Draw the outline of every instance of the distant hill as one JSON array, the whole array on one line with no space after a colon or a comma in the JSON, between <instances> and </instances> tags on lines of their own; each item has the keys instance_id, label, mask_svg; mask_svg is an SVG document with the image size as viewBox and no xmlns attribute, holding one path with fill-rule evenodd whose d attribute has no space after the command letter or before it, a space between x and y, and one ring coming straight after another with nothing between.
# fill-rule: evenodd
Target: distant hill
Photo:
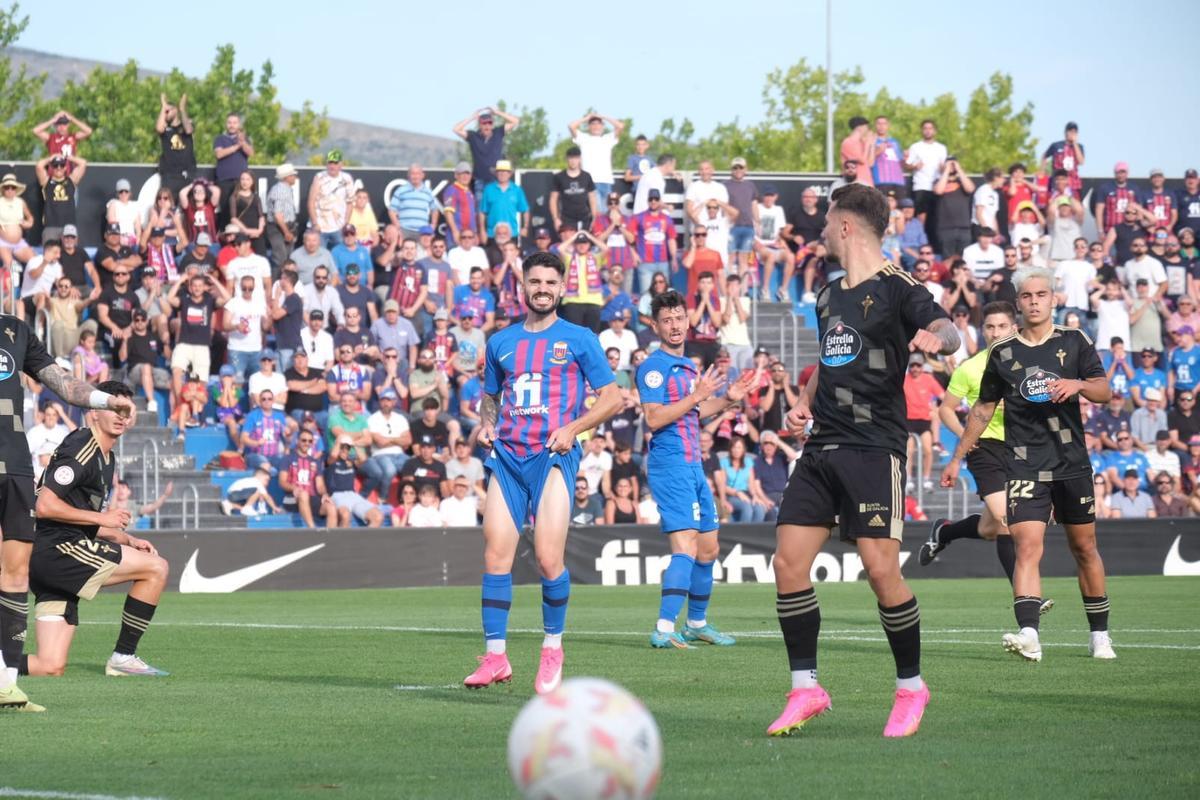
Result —
<instances>
[{"instance_id":1,"label":"distant hill","mask_svg":"<svg viewBox=\"0 0 1200 800\"><path fill-rule=\"evenodd\" d=\"M457 140L372 125L329 117L329 136L322 143L319 152L335 147L340 148L353 163L369 166L391 166L404 165L415 161L430 166L440 166L454 162L457 156ZM82 81L96 67L118 71L121 65L48 53L12 46L7 51L16 66L25 64L30 72L47 74L45 88L47 97L57 96L68 80ZM144 69L139 72L144 75L161 75L165 73ZM322 104L319 98L311 98L318 109ZM157 112L156 108L148 110L150 116ZM289 112L284 110L284 121Z\"/></svg>"}]
</instances>

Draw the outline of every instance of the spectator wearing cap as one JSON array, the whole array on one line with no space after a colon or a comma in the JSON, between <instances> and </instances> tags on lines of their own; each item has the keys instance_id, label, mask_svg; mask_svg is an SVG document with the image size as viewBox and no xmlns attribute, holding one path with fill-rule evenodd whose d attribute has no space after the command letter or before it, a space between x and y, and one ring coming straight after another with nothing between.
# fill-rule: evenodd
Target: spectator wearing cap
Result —
<instances>
[{"instance_id":1,"label":"spectator wearing cap","mask_svg":"<svg viewBox=\"0 0 1200 800\"><path fill-rule=\"evenodd\" d=\"M399 472L400 486L410 485L417 489L419 496L424 489L430 489L437 498L445 494L447 478L445 465L435 458L436 444L433 436L426 435L415 438L415 456L407 460Z\"/></svg>"},{"instance_id":2,"label":"spectator wearing cap","mask_svg":"<svg viewBox=\"0 0 1200 800\"><path fill-rule=\"evenodd\" d=\"M1191 326L1183 325L1176 330L1177 337L1177 345L1170 353L1168 361L1169 365L1168 378L1168 399L1181 392L1187 390L1194 392L1200 381L1200 348L1196 348L1195 331Z\"/></svg>"},{"instance_id":3,"label":"spectator wearing cap","mask_svg":"<svg viewBox=\"0 0 1200 800\"><path fill-rule=\"evenodd\" d=\"M731 178L723 183L729 195L729 204L738 212L733 219L730 235L730 252L736 260L737 272L744 276L748 268L749 256L753 249L755 233L760 224L758 203L759 193L756 184L747 177L747 164L745 159L739 156L731 160Z\"/></svg>"},{"instance_id":4,"label":"spectator wearing cap","mask_svg":"<svg viewBox=\"0 0 1200 800\"><path fill-rule=\"evenodd\" d=\"M67 225L62 230L60 261L64 276L81 296L87 296L90 287L101 287L100 276L88 252L79 246L78 231L76 225ZM43 235L43 242L50 238Z\"/></svg>"},{"instance_id":5,"label":"spectator wearing cap","mask_svg":"<svg viewBox=\"0 0 1200 800\"><path fill-rule=\"evenodd\" d=\"M787 220L783 207L778 204L778 190L772 183L763 186L761 202L756 202L755 206L757 219L755 240L753 244L754 252L763 264L761 295L764 301L771 301L770 288L775 267L779 262L783 262L783 271L777 294L779 301L790 302L790 288L795 268L795 257L786 244L790 238L792 226ZM719 286L722 278L719 272L715 272Z\"/></svg>"},{"instance_id":6,"label":"spectator wearing cap","mask_svg":"<svg viewBox=\"0 0 1200 800\"><path fill-rule=\"evenodd\" d=\"M462 231L469 230L478 233L478 205L475 194L471 189L471 165L463 160L454 166L454 181L443 191L441 199L442 213L447 226L447 241L450 246L457 244Z\"/></svg>"},{"instance_id":7,"label":"spectator wearing cap","mask_svg":"<svg viewBox=\"0 0 1200 800\"><path fill-rule=\"evenodd\" d=\"M592 176L581 168L581 149L573 144L566 150L566 168L556 173L552 177L548 206L553 226L557 228L568 227L583 231L590 229L593 220L599 214L596 186Z\"/></svg>"},{"instance_id":8,"label":"spectator wearing cap","mask_svg":"<svg viewBox=\"0 0 1200 800\"><path fill-rule=\"evenodd\" d=\"M1181 236L1183 228L1188 228L1194 232L1200 229L1200 173L1194 168L1188 168L1184 174L1184 187L1178 191L1178 202L1179 214L1174 233Z\"/></svg>"},{"instance_id":9,"label":"spectator wearing cap","mask_svg":"<svg viewBox=\"0 0 1200 800\"><path fill-rule=\"evenodd\" d=\"M342 168L343 153L338 149L331 149L326 156L326 169L317 173L310 184L307 201L308 220L318 230L323 248L331 250L342 241L344 228L348 222L352 207L355 190L354 178Z\"/></svg>"},{"instance_id":10,"label":"spectator wearing cap","mask_svg":"<svg viewBox=\"0 0 1200 800\"><path fill-rule=\"evenodd\" d=\"M580 230L573 237L571 246L563 258L566 270L564 278L564 291L560 308L560 315L568 321L587 328L598 334L602 328L601 313L603 302L602 273L605 266L604 243L594 238L588 231Z\"/></svg>"},{"instance_id":11,"label":"spectator wearing cap","mask_svg":"<svg viewBox=\"0 0 1200 800\"><path fill-rule=\"evenodd\" d=\"M466 315L474 316L476 325L484 332L490 331L494 325L495 307L494 295L484 285L484 270L474 266L471 270L467 284L454 287L454 301L451 318L457 321Z\"/></svg>"},{"instance_id":12,"label":"spectator wearing cap","mask_svg":"<svg viewBox=\"0 0 1200 800\"><path fill-rule=\"evenodd\" d=\"M308 355L310 365L323 373L332 367L335 360L335 354L332 336L325 328L326 324L325 313L319 308L313 308L307 312L308 325L301 331L301 347Z\"/></svg>"},{"instance_id":13,"label":"spectator wearing cap","mask_svg":"<svg viewBox=\"0 0 1200 800\"><path fill-rule=\"evenodd\" d=\"M876 157L876 145L878 138L876 132L871 129L867 119L861 116L853 116L848 123L850 134L841 141L840 152L843 161L856 161L856 182L874 187L873 168Z\"/></svg>"},{"instance_id":14,"label":"spectator wearing cap","mask_svg":"<svg viewBox=\"0 0 1200 800\"><path fill-rule=\"evenodd\" d=\"M1122 481L1128 471L1133 470L1140 477L1145 477L1149 464L1144 453L1137 448L1131 431L1119 431L1116 436L1117 449L1110 451L1106 454L1106 474L1114 491L1122 485Z\"/></svg>"},{"instance_id":15,"label":"spectator wearing cap","mask_svg":"<svg viewBox=\"0 0 1200 800\"><path fill-rule=\"evenodd\" d=\"M1121 392L1115 392L1106 406L1094 408L1092 414L1087 423L1087 427L1097 436L1104 450L1117 450L1117 437L1122 433L1128 433L1130 429L1130 414L1125 409L1125 398Z\"/></svg>"},{"instance_id":16,"label":"spectator wearing cap","mask_svg":"<svg viewBox=\"0 0 1200 800\"><path fill-rule=\"evenodd\" d=\"M43 239L60 238L65 225L76 225L76 193L87 169L87 161L77 156L69 160L60 155L48 155L35 163L35 173L42 191L43 209Z\"/></svg>"},{"instance_id":17,"label":"spectator wearing cap","mask_svg":"<svg viewBox=\"0 0 1200 800\"><path fill-rule=\"evenodd\" d=\"M401 315L399 302L393 300L389 300L384 303L384 315L372 323L369 331L381 351L385 353L390 349L396 350L404 370L414 363L421 338L411 321Z\"/></svg>"},{"instance_id":18,"label":"spectator wearing cap","mask_svg":"<svg viewBox=\"0 0 1200 800\"><path fill-rule=\"evenodd\" d=\"M451 319L448 313L435 314L433 322L433 329L422 339L422 349L432 350L434 363L438 371L449 377L453 370L452 358L457 351L457 339L450 330L451 324Z\"/></svg>"},{"instance_id":19,"label":"spectator wearing cap","mask_svg":"<svg viewBox=\"0 0 1200 800\"><path fill-rule=\"evenodd\" d=\"M266 236L270 249L275 275L282 270L283 263L296 246L298 222L299 191L297 187L298 181L298 171L292 163L283 163L275 169L276 182L267 193L265 206L266 226Z\"/></svg>"},{"instance_id":20,"label":"spectator wearing cap","mask_svg":"<svg viewBox=\"0 0 1200 800\"><path fill-rule=\"evenodd\" d=\"M522 237L528 235L529 214L530 208L522 188L512 182L513 172L512 163L507 159L501 159L495 162L495 180L485 186L479 205L479 228L484 244L493 233L497 224L503 222L507 223L512 231L518 231Z\"/></svg>"},{"instance_id":21,"label":"spectator wearing cap","mask_svg":"<svg viewBox=\"0 0 1200 800\"><path fill-rule=\"evenodd\" d=\"M1114 177L1112 181L1102 185L1093 192L1094 214L1098 233L1103 237L1112 228L1118 224L1127 216L1126 211L1132 212L1132 218L1137 219L1141 213L1138 204L1139 190L1128 180L1129 168L1126 162L1120 161L1115 164L1113 169Z\"/></svg>"},{"instance_id":22,"label":"spectator wearing cap","mask_svg":"<svg viewBox=\"0 0 1200 800\"><path fill-rule=\"evenodd\" d=\"M630 218L626 229L628 236L633 236L637 261L638 292L643 294L651 291L651 282L656 272L667 276L674 275L677 249L675 224L670 215L663 210L661 192L655 188L647 193L647 210L635 214Z\"/></svg>"},{"instance_id":23,"label":"spectator wearing cap","mask_svg":"<svg viewBox=\"0 0 1200 800\"><path fill-rule=\"evenodd\" d=\"M351 263L346 266L345 278L336 288L347 324L349 315L352 309L357 312L359 322L366 326L371 324L378 318L378 312L376 306L376 295L367 288L362 285L359 264Z\"/></svg>"},{"instance_id":24,"label":"spectator wearing cap","mask_svg":"<svg viewBox=\"0 0 1200 800\"><path fill-rule=\"evenodd\" d=\"M254 155L255 150L251 141L247 136L240 116L234 112L225 117L225 130L214 138L213 153L216 160L214 179L223 197L228 197L234 190L237 185L240 175L248 169L248 159Z\"/></svg>"},{"instance_id":25,"label":"spectator wearing cap","mask_svg":"<svg viewBox=\"0 0 1200 800\"><path fill-rule=\"evenodd\" d=\"M1142 473L1137 469L1131 468L1124 471L1118 484L1119 490L1114 492L1109 499L1109 504L1112 510L1118 512L1121 519L1131 519L1154 518L1156 514L1152 498L1140 488L1142 483L1141 477Z\"/></svg>"},{"instance_id":26,"label":"spectator wearing cap","mask_svg":"<svg viewBox=\"0 0 1200 800\"><path fill-rule=\"evenodd\" d=\"M249 393L252 397L260 395L263 390L272 392L274 399L274 409L284 411L287 406L288 396L288 385L285 376L277 370L278 354L270 349L264 349L259 356L259 369L249 377Z\"/></svg>"},{"instance_id":27,"label":"spectator wearing cap","mask_svg":"<svg viewBox=\"0 0 1200 800\"><path fill-rule=\"evenodd\" d=\"M1042 156L1040 167L1045 172L1061 170L1065 171L1069 179L1069 186L1074 197L1081 196L1082 183L1079 174L1079 168L1085 163L1085 149L1078 139L1078 125L1069 121L1064 128L1064 139L1052 143L1047 147Z\"/></svg>"},{"instance_id":28,"label":"spectator wearing cap","mask_svg":"<svg viewBox=\"0 0 1200 800\"><path fill-rule=\"evenodd\" d=\"M632 210L634 215L640 214L650 208L650 193L655 190L661 197L666 191L666 181L675 176L676 160L672 154L664 153L657 158L655 164L639 175L636 185Z\"/></svg>"},{"instance_id":29,"label":"spectator wearing cap","mask_svg":"<svg viewBox=\"0 0 1200 800\"><path fill-rule=\"evenodd\" d=\"M110 225L115 223L119 227L121 245L135 249L139 246L142 232L142 213L137 203L132 200L131 185L127 179L121 178L116 182L115 189L116 197L108 200L105 209L105 221Z\"/></svg>"},{"instance_id":30,"label":"spectator wearing cap","mask_svg":"<svg viewBox=\"0 0 1200 800\"><path fill-rule=\"evenodd\" d=\"M358 266L360 273L372 271L372 260L370 254L370 248L359 244L357 230L353 224L346 224L342 230L342 241L331 249L331 256L339 276L339 283L345 280L347 267L351 264ZM413 255L415 261L415 241Z\"/></svg>"},{"instance_id":31,"label":"spectator wearing cap","mask_svg":"<svg viewBox=\"0 0 1200 800\"><path fill-rule=\"evenodd\" d=\"M455 125L453 129L454 134L466 142L470 150L473 163L472 174L477 203L485 186L497 180L498 162L503 159L506 134L513 132L519 127L521 118L491 107L485 107L475 111L469 116ZM496 125L496 117L500 117L505 124ZM477 127L472 130L466 129L474 121Z\"/></svg>"},{"instance_id":32,"label":"spectator wearing cap","mask_svg":"<svg viewBox=\"0 0 1200 800\"><path fill-rule=\"evenodd\" d=\"M1135 445L1146 452L1154 448L1157 435L1161 431L1169 438L1167 414L1163 408L1164 394L1158 389L1150 388L1145 391L1143 405L1135 409L1130 416L1130 431L1133 436Z\"/></svg>"},{"instance_id":33,"label":"spectator wearing cap","mask_svg":"<svg viewBox=\"0 0 1200 800\"><path fill-rule=\"evenodd\" d=\"M175 397L181 397L184 375L195 375L202 383L206 383L210 374L214 337L213 321L216 309L224 306L230 297L224 286L209 274L201 275L197 274L174 284L168 292L167 303L178 312L179 328L171 354L172 381ZM98 315L102 324L109 328L113 337L121 338L119 319L114 319L109 310L120 304L119 286L114 286L101 295Z\"/></svg>"},{"instance_id":34,"label":"spectator wearing cap","mask_svg":"<svg viewBox=\"0 0 1200 800\"><path fill-rule=\"evenodd\" d=\"M46 145L48 154L52 156L59 156L72 161L78 153L78 144L92 135L93 131L89 126L65 110L60 110L48 119L33 128L33 135ZM70 130L73 124L77 130Z\"/></svg>"},{"instance_id":35,"label":"spectator wearing cap","mask_svg":"<svg viewBox=\"0 0 1200 800\"><path fill-rule=\"evenodd\" d=\"M99 269L101 286L105 288L112 287L114 273L122 271L128 275L142 266L143 260L137 251L123 244L121 230L118 224L110 222L104 228L102 244L96 249L94 262Z\"/></svg>"},{"instance_id":36,"label":"spectator wearing cap","mask_svg":"<svg viewBox=\"0 0 1200 800\"><path fill-rule=\"evenodd\" d=\"M940 245L940 251L944 257L961 255L970 243L971 221L973 206L972 200L976 186L952 153L947 157L939 178L933 189L936 200L936 238Z\"/></svg>"},{"instance_id":37,"label":"spectator wearing cap","mask_svg":"<svg viewBox=\"0 0 1200 800\"><path fill-rule=\"evenodd\" d=\"M327 386L324 376L324 371L311 366L308 353L302 349L295 351L292 364L284 373L288 391L285 410L289 417L301 424L307 416L311 415L318 426L323 428L327 421Z\"/></svg>"},{"instance_id":38,"label":"spectator wearing cap","mask_svg":"<svg viewBox=\"0 0 1200 800\"><path fill-rule=\"evenodd\" d=\"M424 169L420 164L414 163L408 168L406 181L402 181L394 189L388 201L388 212L391 222L399 227L403 238L418 239L420 228L435 223L438 211L437 200L427 182Z\"/></svg>"},{"instance_id":39,"label":"spectator wearing cap","mask_svg":"<svg viewBox=\"0 0 1200 800\"><path fill-rule=\"evenodd\" d=\"M1154 389L1160 393L1159 401L1163 401L1168 384L1167 374L1157 367L1158 354L1155 349L1147 347L1140 350L1138 369L1134 370L1131 377L1128 377L1128 389L1135 408L1139 408L1146 404L1146 391Z\"/></svg>"},{"instance_id":40,"label":"spectator wearing cap","mask_svg":"<svg viewBox=\"0 0 1200 800\"><path fill-rule=\"evenodd\" d=\"M121 340L121 360L127 365L128 373L127 383L135 389L141 388L147 400L147 413L156 414L158 410L155 392L156 387L167 388L170 384L170 374L158 365L167 341L161 338L151 329L146 311L138 307L132 313L132 330L130 336Z\"/></svg>"},{"instance_id":41,"label":"spectator wearing cap","mask_svg":"<svg viewBox=\"0 0 1200 800\"><path fill-rule=\"evenodd\" d=\"M602 208L606 206L608 197L612 192L614 180L612 165L612 153L625 128L624 123L617 119L594 112L591 112L568 124L572 141L581 152L581 169L590 175L595 184L598 205ZM586 122L587 131L581 129Z\"/></svg>"}]
</instances>

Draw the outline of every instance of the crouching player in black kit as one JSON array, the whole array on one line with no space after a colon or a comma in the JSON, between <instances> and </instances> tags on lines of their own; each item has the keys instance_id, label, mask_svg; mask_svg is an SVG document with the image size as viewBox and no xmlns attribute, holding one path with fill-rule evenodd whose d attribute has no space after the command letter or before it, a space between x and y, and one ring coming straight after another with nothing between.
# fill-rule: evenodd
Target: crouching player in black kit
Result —
<instances>
[{"instance_id":1,"label":"crouching player in black kit","mask_svg":"<svg viewBox=\"0 0 1200 800\"><path fill-rule=\"evenodd\" d=\"M133 424L134 416L107 410L92 410L87 417L89 425L72 432L55 451L41 479L36 501L37 520L34 547L30 563L30 586L35 596L38 652L28 656L23 671L35 676L62 676L70 647L78 621L78 600L94 598L100 587L133 582L125 603L119 637L106 667L106 676L163 676L167 673L150 666L135 655L138 643L151 621L168 576L168 565L150 543L123 532L131 517L127 510L104 509L111 494L115 464L112 450L118 438ZM99 390L113 395L131 397L131 389L119 381L101 383Z\"/></svg>"},{"instance_id":2,"label":"crouching player in black kit","mask_svg":"<svg viewBox=\"0 0 1200 800\"><path fill-rule=\"evenodd\" d=\"M1065 528L1078 571L1078 579L1091 632L1089 651L1097 659L1116 658L1108 632L1109 601L1106 595L1104 567L1096 546L1093 473L1086 447L1078 395L1102 406L1110 400L1111 390L1102 364L1091 341L1081 331L1053 325L1054 272L1043 268L1021 268L1012 277L1023 321L1019 333L990 345L978 397L952 460L943 471L942 486L953 487L957 481L960 463L986 429L1001 399L1005 408L1006 504L1007 524L1015 543L1014 610L1019 631L1003 635L1003 648L1033 662L1040 661L1039 611L1042 601L1039 569L1045 530L1052 513Z\"/></svg>"}]
</instances>

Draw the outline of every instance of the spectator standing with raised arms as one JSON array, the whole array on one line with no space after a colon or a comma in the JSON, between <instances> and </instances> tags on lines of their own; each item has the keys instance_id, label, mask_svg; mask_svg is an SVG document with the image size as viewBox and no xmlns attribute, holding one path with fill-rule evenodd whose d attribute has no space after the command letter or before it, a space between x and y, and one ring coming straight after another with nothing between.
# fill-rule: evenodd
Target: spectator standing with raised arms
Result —
<instances>
[{"instance_id":1,"label":"spectator standing with raised arms","mask_svg":"<svg viewBox=\"0 0 1200 800\"><path fill-rule=\"evenodd\" d=\"M465 141L470 149L473 163L472 176L476 201L481 204L484 187L496 180L495 169L498 161L503 158L505 136L518 128L520 121L518 117L490 107L483 107L454 126L453 130L454 134ZM501 117L507 125L495 126L495 116ZM478 126L473 130L468 130L467 126L474 120Z\"/></svg>"},{"instance_id":2,"label":"spectator standing with raised arms","mask_svg":"<svg viewBox=\"0 0 1200 800\"><path fill-rule=\"evenodd\" d=\"M186 111L187 94L181 95L178 105L172 105L164 94L160 94L160 111L156 120L155 129L160 141L160 153L158 167L160 187L170 190L172 198L177 197L182 189L196 177L196 161L193 137L194 126Z\"/></svg>"},{"instance_id":3,"label":"spectator standing with raised arms","mask_svg":"<svg viewBox=\"0 0 1200 800\"><path fill-rule=\"evenodd\" d=\"M612 153L626 126L620 120L592 112L570 123L568 127L574 144L581 150L581 169L590 175L595 184L598 206L602 207L606 205L608 195L612 192L614 180L612 165ZM587 121L587 132L580 132L580 126Z\"/></svg>"},{"instance_id":4,"label":"spectator standing with raised arms","mask_svg":"<svg viewBox=\"0 0 1200 800\"><path fill-rule=\"evenodd\" d=\"M89 126L64 110L60 110L52 117L33 128L33 134L47 146L47 150L50 155L60 155L71 161L77 154L78 143L91 136L93 132ZM49 132L50 127L54 127L54 133ZM76 127L75 131L70 130L71 125Z\"/></svg>"}]
</instances>

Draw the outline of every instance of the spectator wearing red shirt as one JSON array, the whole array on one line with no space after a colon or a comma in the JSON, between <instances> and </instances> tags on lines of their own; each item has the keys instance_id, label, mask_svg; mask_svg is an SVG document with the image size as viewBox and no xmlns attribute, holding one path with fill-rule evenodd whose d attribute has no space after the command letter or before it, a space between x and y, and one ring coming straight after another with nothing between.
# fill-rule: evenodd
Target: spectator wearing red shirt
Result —
<instances>
[{"instance_id":1,"label":"spectator wearing red shirt","mask_svg":"<svg viewBox=\"0 0 1200 800\"><path fill-rule=\"evenodd\" d=\"M1017 222L1020 207L1023 202L1034 202L1035 185L1026 178L1026 165L1018 161L1010 166L1008 180L1003 189L1006 199L1006 205L1008 212L1009 224Z\"/></svg>"},{"instance_id":2,"label":"spectator wearing red shirt","mask_svg":"<svg viewBox=\"0 0 1200 800\"><path fill-rule=\"evenodd\" d=\"M697 292L689 295L687 301L690 328L685 351L688 356L702 358L705 369L714 362L718 348L717 339L723 320L720 298L715 287L713 274L705 271L697 277Z\"/></svg>"},{"instance_id":3,"label":"spectator wearing red shirt","mask_svg":"<svg viewBox=\"0 0 1200 800\"><path fill-rule=\"evenodd\" d=\"M909 359L909 368L904 380L904 391L907 408L907 427L909 432L907 465L908 491L913 491L913 471L915 440L919 439L922 452L922 481L925 490L933 490L931 475L933 464L933 454L932 450L934 425L937 419L933 412L936 402L944 396L944 389L931 374L925 371L925 357L919 353L913 353Z\"/></svg>"},{"instance_id":4,"label":"spectator wearing red shirt","mask_svg":"<svg viewBox=\"0 0 1200 800\"><path fill-rule=\"evenodd\" d=\"M723 285L721 278L724 268L724 260L721 253L707 246L708 230L699 227L694 229L691 235L688 249L683 256L683 266L688 271L687 294L688 298L694 296L697 290L699 275L708 273L714 276L714 284L717 288Z\"/></svg>"},{"instance_id":5,"label":"spectator wearing red shirt","mask_svg":"<svg viewBox=\"0 0 1200 800\"><path fill-rule=\"evenodd\" d=\"M841 142L840 151L843 162L855 161L857 165L855 181L870 186L874 186L872 170L876 155L875 146L877 136L875 132L870 129L868 120L860 116L850 118L849 125L851 133Z\"/></svg>"},{"instance_id":6,"label":"spectator wearing red shirt","mask_svg":"<svg viewBox=\"0 0 1200 800\"><path fill-rule=\"evenodd\" d=\"M65 110L60 110L54 116L33 128L33 134L47 146L48 154L52 156L61 156L69 160L78 155L77 144L92 135L92 129ZM70 129L71 124L77 128L73 133ZM53 125L54 133L48 132Z\"/></svg>"}]
</instances>

